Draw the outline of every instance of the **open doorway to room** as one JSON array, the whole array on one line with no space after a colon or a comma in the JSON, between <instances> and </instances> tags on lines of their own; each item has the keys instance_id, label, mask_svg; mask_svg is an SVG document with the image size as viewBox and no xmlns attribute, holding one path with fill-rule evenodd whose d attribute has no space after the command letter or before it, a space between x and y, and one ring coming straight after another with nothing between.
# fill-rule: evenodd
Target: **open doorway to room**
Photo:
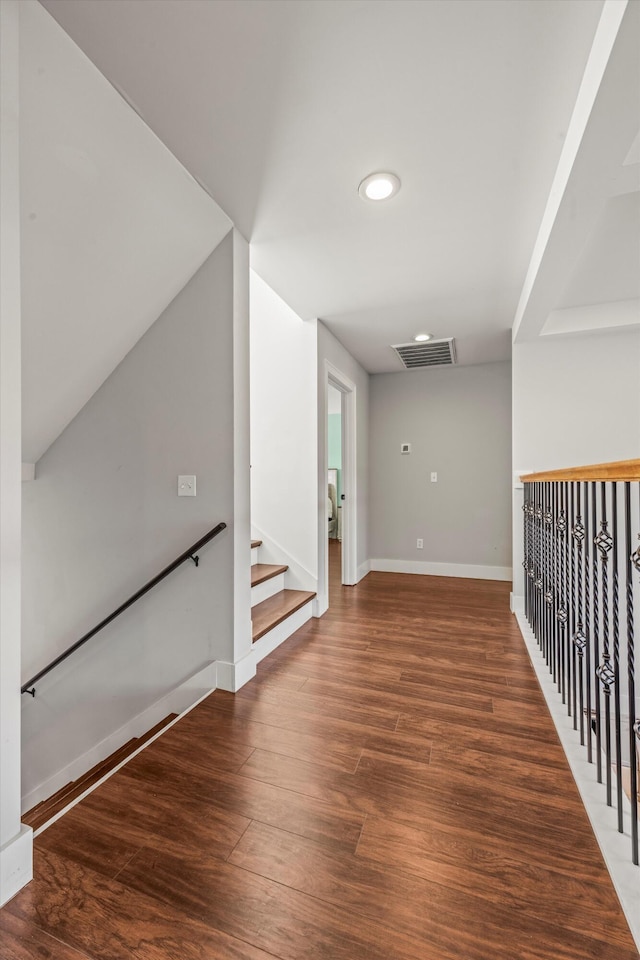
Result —
<instances>
[{"instance_id":1,"label":"open doorway to room","mask_svg":"<svg viewBox=\"0 0 640 960\"><path fill-rule=\"evenodd\" d=\"M318 462L320 503L319 515L318 608L322 614L329 606L329 585L331 581L335 599L341 586L348 586L357 583L356 566L357 495L356 486L356 385L326 358L321 386L323 417L321 424ZM329 486L331 482L335 487L335 506Z\"/></svg>"},{"instance_id":2,"label":"open doorway to room","mask_svg":"<svg viewBox=\"0 0 640 960\"><path fill-rule=\"evenodd\" d=\"M327 400L327 444L328 466L327 476L328 548L329 576L328 582L329 604L334 590L342 584L342 522L343 514L341 497L343 493L343 474L342 470L343 450L342 407L344 394L329 382Z\"/></svg>"}]
</instances>

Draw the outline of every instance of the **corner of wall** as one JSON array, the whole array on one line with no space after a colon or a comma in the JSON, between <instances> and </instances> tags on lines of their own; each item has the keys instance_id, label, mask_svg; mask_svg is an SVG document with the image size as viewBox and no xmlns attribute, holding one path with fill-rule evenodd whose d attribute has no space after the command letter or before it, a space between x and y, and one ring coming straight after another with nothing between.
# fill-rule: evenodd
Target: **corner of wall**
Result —
<instances>
[{"instance_id":1,"label":"corner of wall","mask_svg":"<svg viewBox=\"0 0 640 960\"><path fill-rule=\"evenodd\" d=\"M16 895L22 888L33 879L32 851L33 845L33 832L31 827L22 824L20 831L17 836L0 848L0 908Z\"/></svg>"}]
</instances>

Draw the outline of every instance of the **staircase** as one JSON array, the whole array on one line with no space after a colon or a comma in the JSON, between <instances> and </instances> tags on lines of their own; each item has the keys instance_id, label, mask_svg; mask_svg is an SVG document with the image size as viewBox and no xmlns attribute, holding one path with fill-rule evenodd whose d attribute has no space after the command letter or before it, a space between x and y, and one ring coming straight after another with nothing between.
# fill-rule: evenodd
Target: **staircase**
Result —
<instances>
[{"instance_id":1,"label":"staircase","mask_svg":"<svg viewBox=\"0 0 640 960\"><path fill-rule=\"evenodd\" d=\"M262 541L254 539L251 543L252 558L251 575L251 601L252 637L257 663L263 659L300 627L312 617L312 600L316 596L315 592L287 589L285 585L287 565L259 563L259 551Z\"/></svg>"},{"instance_id":2,"label":"staircase","mask_svg":"<svg viewBox=\"0 0 640 960\"><path fill-rule=\"evenodd\" d=\"M22 816L22 822L32 827L33 831L38 831L71 804L153 738L177 717L176 713L171 713L143 735L132 739L104 760L97 764L76 780L70 782L50 797L38 804Z\"/></svg>"}]
</instances>

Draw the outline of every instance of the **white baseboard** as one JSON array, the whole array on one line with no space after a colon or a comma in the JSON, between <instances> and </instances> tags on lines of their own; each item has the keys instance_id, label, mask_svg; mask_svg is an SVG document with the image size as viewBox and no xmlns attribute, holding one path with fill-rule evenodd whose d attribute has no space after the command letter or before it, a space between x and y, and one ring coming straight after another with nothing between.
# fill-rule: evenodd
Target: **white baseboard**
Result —
<instances>
[{"instance_id":1,"label":"white baseboard","mask_svg":"<svg viewBox=\"0 0 640 960\"><path fill-rule=\"evenodd\" d=\"M256 664L260 662L287 639L298 629L312 617L312 602L311 600L271 630L264 636L254 643L252 652L255 657Z\"/></svg>"},{"instance_id":2,"label":"white baseboard","mask_svg":"<svg viewBox=\"0 0 640 960\"><path fill-rule=\"evenodd\" d=\"M20 832L0 849L0 907L4 906L13 897L33 878L33 859L32 855L33 837L32 828L22 824Z\"/></svg>"},{"instance_id":3,"label":"white baseboard","mask_svg":"<svg viewBox=\"0 0 640 960\"><path fill-rule=\"evenodd\" d=\"M613 786L613 807L607 807L604 787L596 781L593 764L588 764L586 749L580 745L579 736L573 728L573 720L568 716L547 665L523 613L516 609L515 615L534 669L593 830L633 936L640 951L640 868L633 865L631 858L630 827L630 801L623 794L624 834L617 833L617 823L615 782Z\"/></svg>"},{"instance_id":4,"label":"white baseboard","mask_svg":"<svg viewBox=\"0 0 640 960\"><path fill-rule=\"evenodd\" d=\"M514 594L512 591L510 594L510 611L515 614L516 613L524 613L524 597L520 595Z\"/></svg>"},{"instance_id":5,"label":"white baseboard","mask_svg":"<svg viewBox=\"0 0 640 960\"><path fill-rule=\"evenodd\" d=\"M223 690L235 693L256 675L256 660L253 648L245 657L235 663L224 661L217 661L217 687Z\"/></svg>"},{"instance_id":6,"label":"white baseboard","mask_svg":"<svg viewBox=\"0 0 640 960\"><path fill-rule=\"evenodd\" d=\"M216 662L211 662L104 739L49 778L39 784L22 797L22 811L31 810L37 803L47 799L71 781L76 780L94 766L111 755L132 738L141 736L170 713L182 713L216 688Z\"/></svg>"},{"instance_id":7,"label":"white baseboard","mask_svg":"<svg viewBox=\"0 0 640 960\"><path fill-rule=\"evenodd\" d=\"M360 582L372 569L371 565L372 561L368 560L358 566L356 574L356 583Z\"/></svg>"},{"instance_id":8,"label":"white baseboard","mask_svg":"<svg viewBox=\"0 0 640 960\"><path fill-rule=\"evenodd\" d=\"M369 561L371 571L415 574L447 577L507 581L512 581L512 567L431 562L412 560L384 559L373 559Z\"/></svg>"},{"instance_id":9,"label":"white baseboard","mask_svg":"<svg viewBox=\"0 0 640 960\"><path fill-rule=\"evenodd\" d=\"M328 600L328 596L325 592L321 597L318 593L312 602L312 616L315 618L319 618L325 614L329 608Z\"/></svg>"}]
</instances>

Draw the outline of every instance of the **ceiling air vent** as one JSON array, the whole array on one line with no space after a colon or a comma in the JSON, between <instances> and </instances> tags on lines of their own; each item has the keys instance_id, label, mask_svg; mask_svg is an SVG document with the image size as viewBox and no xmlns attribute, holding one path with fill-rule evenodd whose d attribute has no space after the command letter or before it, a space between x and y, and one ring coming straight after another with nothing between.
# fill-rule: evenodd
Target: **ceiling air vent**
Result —
<instances>
[{"instance_id":1,"label":"ceiling air vent","mask_svg":"<svg viewBox=\"0 0 640 960\"><path fill-rule=\"evenodd\" d=\"M456 363L455 341L453 337L448 339L433 340L426 342L414 342L396 345L392 345L406 369L444 365L452 365Z\"/></svg>"}]
</instances>

